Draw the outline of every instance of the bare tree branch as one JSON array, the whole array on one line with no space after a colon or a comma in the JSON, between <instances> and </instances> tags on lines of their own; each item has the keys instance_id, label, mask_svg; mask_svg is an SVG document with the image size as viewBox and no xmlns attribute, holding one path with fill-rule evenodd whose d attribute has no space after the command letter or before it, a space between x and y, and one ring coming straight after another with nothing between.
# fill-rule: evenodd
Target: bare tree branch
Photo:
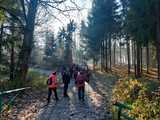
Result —
<instances>
[{"instance_id":1,"label":"bare tree branch","mask_svg":"<svg viewBox=\"0 0 160 120\"><path fill-rule=\"evenodd\" d=\"M48 13L44 12L47 10L44 11L43 7L42 9L42 5L40 9L39 7L39 9L36 16L37 16L36 19L35 25L37 25L38 26L43 24L49 21L48 17L49 19L49 17ZM43 12L42 13L42 11L43 11Z\"/></svg>"},{"instance_id":2,"label":"bare tree branch","mask_svg":"<svg viewBox=\"0 0 160 120\"><path fill-rule=\"evenodd\" d=\"M72 0L69 1L76 7L78 11L81 11L83 9L81 8Z\"/></svg>"},{"instance_id":3,"label":"bare tree branch","mask_svg":"<svg viewBox=\"0 0 160 120\"><path fill-rule=\"evenodd\" d=\"M25 28L22 26L3 26L3 28L9 28L7 29L14 28Z\"/></svg>"},{"instance_id":4,"label":"bare tree branch","mask_svg":"<svg viewBox=\"0 0 160 120\"><path fill-rule=\"evenodd\" d=\"M48 3L51 4L49 3L54 4L60 4L66 2L68 0L40 0L41 3Z\"/></svg>"},{"instance_id":5,"label":"bare tree branch","mask_svg":"<svg viewBox=\"0 0 160 120\"><path fill-rule=\"evenodd\" d=\"M22 17L18 12L11 10L13 9L8 9L2 6L0 6L0 9L5 11L9 14L14 18L20 22L20 24L24 26L23 22L22 21Z\"/></svg>"},{"instance_id":6,"label":"bare tree branch","mask_svg":"<svg viewBox=\"0 0 160 120\"><path fill-rule=\"evenodd\" d=\"M24 0L20 0L22 6L24 17L25 21L27 21L27 17L25 7Z\"/></svg>"},{"instance_id":7,"label":"bare tree branch","mask_svg":"<svg viewBox=\"0 0 160 120\"><path fill-rule=\"evenodd\" d=\"M68 19L69 15L68 14L66 14L68 11L65 12L62 10L58 8L53 6L51 7L50 6L48 7L48 5L45 4L41 4L41 6L43 6L44 9L49 9L49 7L51 8L58 11L59 12L59 14L62 14L64 17L67 17ZM53 12L53 10L50 10L50 13L51 11ZM57 8L57 9L56 8ZM52 13L53 14L53 13ZM53 16L54 16L54 15Z\"/></svg>"},{"instance_id":8,"label":"bare tree branch","mask_svg":"<svg viewBox=\"0 0 160 120\"><path fill-rule=\"evenodd\" d=\"M60 22L64 25L64 24L61 19L60 19L53 14L51 14L51 12L47 9L49 8L44 7L44 8L47 13L48 14L59 21Z\"/></svg>"},{"instance_id":9,"label":"bare tree branch","mask_svg":"<svg viewBox=\"0 0 160 120\"><path fill-rule=\"evenodd\" d=\"M59 11L64 12L73 11L77 11L77 9L75 8L65 9L61 9L53 5L46 2L44 3L42 3L40 4L47 7L48 6Z\"/></svg>"}]
</instances>

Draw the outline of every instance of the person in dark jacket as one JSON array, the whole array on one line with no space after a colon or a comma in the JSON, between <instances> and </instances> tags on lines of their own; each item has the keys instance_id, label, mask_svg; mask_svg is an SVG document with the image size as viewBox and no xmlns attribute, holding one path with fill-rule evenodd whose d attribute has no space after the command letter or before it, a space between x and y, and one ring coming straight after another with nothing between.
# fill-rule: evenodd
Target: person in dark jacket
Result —
<instances>
[{"instance_id":1,"label":"person in dark jacket","mask_svg":"<svg viewBox=\"0 0 160 120\"><path fill-rule=\"evenodd\" d=\"M63 64L60 69L61 77L63 74L63 73L66 69L66 68Z\"/></svg>"},{"instance_id":2,"label":"person in dark jacket","mask_svg":"<svg viewBox=\"0 0 160 120\"><path fill-rule=\"evenodd\" d=\"M63 95L64 93L64 97L68 97L67 90L68 90L68 86L70 82L70 74L68 70L65 70L62 75L62 78L64 86L64 91Z\"/></svg>"},{"instance_id":3,"label":"person in dark jacket","mask_svg":"<svg viewBox=\"0 0 160 120\"><path fill-rule=\"evenodd\" d=\"M74 80L76 81L77 76L78 72L78 70L75 70L74 73Z\"/></svg>"},{"instance_id":4,"label":"person in dark jacket","mask_svg":"<svg viewBox=\"0 0 160 120\"><path fill-rule=\"evenodd\" d=\"M69 67L70 76L72 79L73 73L73 68L74 66L73 65Z\"/></svg>"}]
</instances>

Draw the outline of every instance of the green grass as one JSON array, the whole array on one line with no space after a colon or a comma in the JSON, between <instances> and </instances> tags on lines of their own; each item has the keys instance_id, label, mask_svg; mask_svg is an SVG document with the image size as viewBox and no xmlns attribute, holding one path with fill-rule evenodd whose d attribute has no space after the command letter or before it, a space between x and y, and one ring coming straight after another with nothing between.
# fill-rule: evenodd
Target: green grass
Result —
<instances>
[{"instance_id":1,"label":"green grass","mask_svg":"<svg viewBox=\"0 0 160 120\"><path fill-rule=\"evenodd\" d=\"M9 82L9 77L8 79L7 75L0 75L0 91L5 91L18 88L26 87L30 86L29 87L41 89L48 87L47 86L46 82L48 77L48 76L41 74L38 72L32 69L29 69L27 76L27 79L23 81L16 80L10 81Z\"/></svg>"},{"instance_id":2,"label":"green grass","mask_svg":"<svg viewBox=\"0 0 160 120\"><path fill-rule=\"evenodd\" d=\"M28 71L27 80L29 83L28 85L34 88L42 89L47 87L46 81L47 81L48 76L41 74L39 72L32 69L31 69Z\"/></svg>"}]
</instances>

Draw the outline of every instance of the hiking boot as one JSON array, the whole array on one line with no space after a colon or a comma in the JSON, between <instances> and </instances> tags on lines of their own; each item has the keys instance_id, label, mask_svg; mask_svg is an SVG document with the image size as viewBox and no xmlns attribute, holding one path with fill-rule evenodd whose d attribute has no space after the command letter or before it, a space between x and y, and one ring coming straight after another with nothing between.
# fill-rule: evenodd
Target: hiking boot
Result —
<instances>
[{"instance_id":1,"label":"hiking boot","mask_svg":"<svg viewBox=\"0 0 160 120\"><path fill-rule=\"evenodd\" d=\"M47 106L50 102L49 98L48 97L47 100Z\"/></svg>"}]
</instances>

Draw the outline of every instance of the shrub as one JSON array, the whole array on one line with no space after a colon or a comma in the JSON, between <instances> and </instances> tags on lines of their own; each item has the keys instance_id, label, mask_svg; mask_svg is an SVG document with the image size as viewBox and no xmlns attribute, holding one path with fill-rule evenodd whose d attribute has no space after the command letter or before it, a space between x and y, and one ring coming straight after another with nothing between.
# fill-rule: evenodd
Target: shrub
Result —
<instances>
[{"instance_id":1,"label":"shrub","mask_svg":"<svg viewBox=\"0 0 160 120\"><path fill-rule=\"evenodd\" d=\"M41 74L38 72L32 69L30 69L27 76L27 80L29 84L29 86L37 88L45 88L47 86L46 83L48 76Z\"/></svg>"},{"instance_id":2,"label":"shrub","mask_svg":"<svg viewBox=\"0 0 160 120\"><path fill-rule=\"evenodd\" d=\"M130 116L136 119L137 120L159 120L160 116L160 90L154 92L150 95L148 95L146 91L142 91L138 98L132 105L133 108L130 113Z\"/></svg>"},{"instance_id":3,"label":"shrub","mask_svg":"<svg viewBox=\"0 0 160 120\"><path fill-rule=\"evenodd\" d=\"M126 78L128 79L119 80L116 84L113 90L112 95L112 100L115 101L127 103L131 105L132 106L132 110L129 112L129 116L137 120L159 120L160 116L160 88L157 90L155 90L157 87L154 88L154 84L149 82L144 82L143 80L143 83L138 80L134 79L130 79Z\"/></svg>"},{"instance_id":4,"label":"shrub","mask_svg":"<svg viewBox=\"0 0 160 120\"><path fill-rule=\"evenodd\" d=\"M131 79L127 78L128 79L120 79L116 84L112 92L113 96L112 94L112 100L115 101L123 102L127 103L132 104L134 100L136 100L138 96L140 90L145 89L145 88L139 81L135 79Z\"/></svg>"}]
</instances>

